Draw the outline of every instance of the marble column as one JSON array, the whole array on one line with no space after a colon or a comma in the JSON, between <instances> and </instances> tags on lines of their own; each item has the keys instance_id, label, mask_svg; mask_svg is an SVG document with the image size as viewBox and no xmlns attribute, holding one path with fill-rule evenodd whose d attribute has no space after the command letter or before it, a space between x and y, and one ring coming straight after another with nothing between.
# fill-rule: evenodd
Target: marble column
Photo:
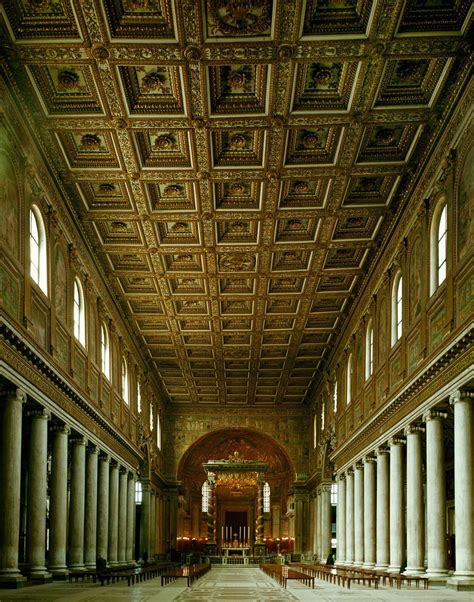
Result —
<instances>
[{"instance_id":1,"label":"marble column","mask_svg":"<svg viewBox=\"0 0 474 602\"><path fill-rule=\"evenodd\" d=\"M354 561L354 554L355 550L354 545L354 471L351 467L347 472L346 481L346 560L345 565L353 565Z\"/></svg>"},{"instance_id":2,"label":"marble column","mask_svg":"<svg viewBox=\"0 0 474 602\"><path fill-rule=\"evenodd\" d=\"M321 558L324 563L327 559L332 550L332 530L331 507L331 484L327 484L322 486L321 493Z\"/></svg>"},{"instance_id":3,"label":"marble column","mask_svg":"<svg viewBox=\"0 0 474 602\"><path fill-rule=\"evenodd\" d=\"M375 569L378 571L386 571L389 565L390 553L389 541L390 525L389 514L390 516L389 505L390 496L389 493L389 457L388 448L381 447L376 450L377 462L376 489L376 560Z\"/></svg>"},{"instance_id":4,"label":"marble column","mask_svg":"<svg viewBox=\"0 0 474 602\"><path fill-rule=\"evenodd\" d=\"M426 426L426 513L427 575L431 581L446 582L448 573L447 566L446 526L446 491L443 422L447 417L447 413L431 410L423 416Z\"/></svg>"},{"instance_id":5,"label":"marble column","mask_svg":"<svg viewBox=\"0 0 474 602\"><path fill-rule=\"evenodd\" d=\"M362 567L364 561L364 479L363 464L359 462L355 465L354 478L354 566Z\"/></svg>"},{"instance_id":6,"label":"marble column","mask_svg":"<svg viewBox=\"0 0 474 602\"><path fill-rule=\"evenodd\" d=\"M74 571L82 571L85 569L84 560L84 525L85 503L85 453L87 441L81 437L72 438L71 469L70 500L69 511L69 568Z\"/></svg>"},{"instance_id":7,"label":"marble column","mask_svg":"<svg viewBox=\"0 0 474 602\"><path fill-rule=\"evenodd\" d=\"M27 518L26 541L26 559L28 567L29 576L31 580L44 582L52 579L52 575L46 570L45 554L46 534L47 488L47 456L48 434L48 422L51 414L44 409L30 410L28 414L31 418L31 429L28 458Z\"/></svg>"},{"instance_id":8,"label":"marble column","mask_svg":"<svg viewBox=\"0 0 474 602\"><path fill-rule=\"evenodd\" d=\"M156 551L156 492L152 489L150 493L150 553L150 559L153 559Z\"/></svg>"},{"instance_id":9,"label":"marble column","mask_svg":"<svg viewBox=\"0 0 474 602\"><path fill-rule=\"evenodd\" d=\"M406 443L406 459L407 489L406 534L407 564L405 573L409 575L424 574L424 545L425 541L424 524L423 476L422 455L422 435L424 429L418 426L410 425L405 429Z\"/></svg>"},{"instance_id":10,"label":"marble column","mask_svg":"<svg viewBox=\"0 0 474 602\"><path fill-rule=\"evenodd\" d=\"M315 552L317 561L321 561L321 492L318 490L315 497L315 517L316 521L315 530L315 535L316 539L315 544Z\"/></svg>"},{"instance_id":11,"label":"marble column","mask_svg":"<svg viewBox=\"0 0 474 602\"><path fill-rule=\"evenodd\" d=\"M118 464L115 462L111 465L109 481L109 523L108 546L108 561L111 566L116 566L118 563L118 536L119 526L118 522L119 502L119 469Z\"/></svg>"},{"instance_id":12,"label":"marble column","mask_svg":"<svg viewBox=\"0 0 474 602\"><path fill-rule=\"evenodd\" d=\"M68 473L68 435L70 431L68 426L56 424L51 428L52 436L50 506L49 558L48 568L54 579L66 579L69 572L66 563L67 525L67 515L68 497L67 493Z\"/></svg>"},{"instance_id":13,"label":"marble column","mask_svg":"<svg viewBox=\"0 0 474 602\"><path fill-rule=\"evenodd\" d=\"M474 473L473 469L474 451L474 417L472 392L457 391L449 400L454 407L454 466L455 488L455 507L456 563L454 575L447 583L452 587L458 589L474 589Z\"/></svg>"},{"instance_id":14,"label":"marble column","mask_svg":"<svg viewBox=\"0 0 474 602\"><path fill-rule=\"evenodd\" d=\"M264 482L260 480L258 484L257 503L257 510L256 533L256 544L263 544L263 530L264 526L263 505L263 490ZM295 541L295 549L301 542L301 538L296 536L295 532L295 539L298 539L298 543ZM295 515L297 514L296 503L296 498L295 501ZM298 530L295 525L295 531L299 531ZM295 522L297 519L295 517Z\"/></svg>"},{"instance_id":15,"label":"marble column","mask_svg":"<svg viewBox=\"0 0 474 602\"><path fill-rule=\"evenodd\" d=\"M108 545L109 523L109 497L110 477L109 470L110 459L107 454L101 453L98 460L98 485L97 508L97 516L98 520L97 527L97 559L101 559L108 560Z\"/></svg>"},{"instance_id":16,"label":"marble column","mask_svg":"<svg viewBox=\"0 0 474 602\"><path fill-rule=\"evenodd\" d=\"M340 474L338 478L337 505L337 514L336 529L337 537L336 560L336 565L344 565L346 560L346 479L344 474Z\"/></svg>"},{"instance_id":17,"label":"marble column","mask_svg":"<svg viewBox=\"0 0 474 602\"><path fill-rule=\"evenodd\" d=\"M0 457L2 461L0 468L0 481L2 485L0 489L0 587L20 587L25 584L26 580L20 573L18 566L20 511L21 461L22 429L22 416L23 404L26 399L26 394L21 388L15 391L1 392L0 407Z\"/></svg>"},{"instance_id":18,"label":"marble column","mask_svg":"<svg viewBox=\"0 0 474 602\"><path fill-rule=\"evenodd\" d=\"M119 499L118 522L119 527L118 530L118 560L119 564L126 564L127 556L126 544L127 542L127 509L128 505L127 500L127 492L128 472L125 468L121 468L119 476Z\"/></svg>"},{"instance_id":19,"label":"marble column","mask_svg":"<svg viewBox=\"0 0 474 602\"><path fill-rule=\"evenodd\" d=\"M134 562L134 549L135 545L134 538L135 512L135 478L134 474L129 472L128 474L127 491L127 510L126 533L126 561L128 565Z\"/></svg>"},{"instance_id":20,"label":"marble column","mask_svg":"<svg viewBox=\"0 0 474 602\"><path fill-rule=\"evenodd\" d=\"M388 573L399 573L405 558L404 497L403 484L404 480L403 467L403 448L404 440L400 438L393 438L389 441L390 451L390 499L389 510L390 532L390 563L388 569Z\"/></svg>"},{"instance_id":21,"label":"marble column","mask_svg":"<svg viewBox=\"0 0 474 602\"><path fill-rule=\"evenodd\" d=\"M142 497L140 521L140 556L142 560L149 557L149 550L150 508L150 482L142 482Z\"/></svg>"},{"instance_id":22,"label":"marble column","mask_svg":"<svg viewBox=\"0 0 474 602\"><path fill-rule=\"evenodd\" d=\"M364 491L363 495L364 499L364 560L363 567L369 569L373 569L375 565L376 555L376 543L375 522L376 514L375 491L375 458L372 456L366 456L364 459Z\"/></svg>"},{"instance_id":23,"label":"marble column","mask_svg":"<svg viewBox=\"0 0 474 602\"><path fill-rule=\"evenodd\" d=\"M84 560L86 568L91 569L96 569L97 547L97 504L98 482L98 449L95 445L88 448L86 456L86 475L85 498L85 521L84 544Z\"/></svg>"}]
</instances>

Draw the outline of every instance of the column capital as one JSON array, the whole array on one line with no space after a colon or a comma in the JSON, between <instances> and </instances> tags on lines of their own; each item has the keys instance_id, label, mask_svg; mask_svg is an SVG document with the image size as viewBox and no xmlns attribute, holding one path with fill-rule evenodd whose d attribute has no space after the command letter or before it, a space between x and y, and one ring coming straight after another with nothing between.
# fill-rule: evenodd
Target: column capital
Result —
<instances>
[{"instance_id":1,"label":"column capital","mask_svg":"<svg viewBox=\"0 0 474 602\"><path fill-rule=\"evenodd\" d=\"M126 467L122 466L120 466L119 469L120 474L126 474L128 473L128 469Z\"/></svg>"},{"instance_id":2,"label":"column capital","mask_svg":"<svg viewBox=\"0 0 474 602\"><path fill-rule=\"evenodd\" d=\"M355 470L359 470L363 469L363 463L362 459L360 459L354 464L354 468Z\"/></svg>"},{"instance_id":3,"label":"column capital","mask_svg":"<svg viewBox=\"0 0 474 602\"><path fill-rule=\"evenodd\" d=\"M443 420L447 418L448 414L449 413L441 411L439 410L429 410L423 414L423 422L427 422L435 420Z\"/></svg>"},{"instance_id":4,"label":"column capital","mask_svg":"<svg viewBox=\"0 0 474 602\"><path fill-rule=\"evenodd\" d=\"M102 461L109 463L111 459L109 454L101 450L99 452L99 460Z\"/></svg>"},{"instance_id":5,"label":"column capital","mask_svg":"<svg viewBox=\"0 0 474 602\"><path fill-rule=\"evenodd\" d=\"M402 437L393 437L389 439L388 443L390 447L392 447L398 445L404 445L406 442L404 438Z\"/></svg>"},{"instance_id":6,"label":"column capital","mask_svg":"<svg viewBox=\"0 0 474 602\"><path fill-rule=\"evenodd\" d=\"M354 474L354 467L349 467L346 471L346 473L347 477L355 475Z\"/></svg>"},{"instance_id":7,"label":"column capital","mask_svg":"<svg viewBox=\"0 0 474 602\"><path fill-rule=\"evenodd\" d=\"M50 425L50 431L52 432L56 432L61 433L67 435L69 435L71 431L70 427L66 424L54 423Z\"/></svg>"},{"instance_id":8,"label":"column capital","mask_svg":"<svg viewBox=\"0 0 474 602\"><path fill-rule=\"evenodd\" d=\"M26 403L27 395L24 389L20 388L15 389L7 389L0 392L0 396L4 397L10 400L19 402L20 403Z\"/></svg>"},{"instance_id":9,"label":"column capital","mask_svg":"<svg viewBox=\"0 0 474 602\"><path fill-rule=\"evenodd\" d=\"M376 456L378 457L384 455L389 454L389 448L386 446L379 446L375 451Z\"/></svg>"},{"instance_id":10,"label":"column capital","mask_svg":"<svg viewBox=\"0 0 474 602\"><path fill-rule=\"evenodd\" d=\"M454 406L455 404L459 402L463 402L471 400L474 398L474 392L470 391L455 390L451 395L450 394L449 401L450 405Z\"/></svg>"},{"instance_id":11,"label":"column capital","mask_svg":"<svg viewBox=\"0 0 474 602\"><path fill-rule=\"evenodd\" d=\"M342 481L346 479L346 477L345 473L341 473L337 475L337 479Z\"/></svg>"},{"instance_id":12,"label":"column capital","mask_svg":"<svg viewBox=\"0 0 474 602\"><path fill-rule=\"evenodd\" d=\"M404 434L407 436L411 435L415 435L423 433L425 430L425 428L419 425L408 425L404 430Z\"/></svg>"},{"instance_id":13,"label":"column capital","mask_svg":"<svg viewBox=\"0 0 474 602\"><path fill-rule=\"evenodd\" d=\"M135 480L135 476L136 476L134 472L130 471L128 471L128 480Z\"/></svg>"},{"instance_id":14,"label":"column capital","mask_svg":"<svg viewBox=\"0 0 474 602\"><path fill-rule=\"evenodd\" d=\"M27 416L32 417L48 420L51 418L51 412L44 408L32 408L27 411Z\"/></svg>"},{"instance_id":15,"label":"column capital","mask_svg":"<svg viewBox=\"0 0 474 602\"><path fill-rule=\"evenodd\" d=\"M93 443L89 443L89 444L87 447L87 452L90 454L95 454L99 455L99 448Z\"/></svg>"},{"instance_id":16,"label":"column capital","mask_svg":"<svg viewBox=\"0 0 474 602\"><path fill-rule=\"evenodd\" d=\"M332 484L330 483L324 483L326 484L322 484L320 489L321 493L331 493Z\"/></svg>"},{"instance_id":17,"label":"column capital","mask_svg":"<svg viewBox=\"0 0 474 602\"><path fill-rule=\"evenodd\" d=\"M364 464L368 464L373 463L376 461L376 457L373 455L369 455L364 456L364 460L363 458Z\"/></svg>"},{"instance_id":18,"label":"column capital","mask_svg":"<svg viewBox=\"0 0 474 602\"><path fill-rule=\"evenodd\" d=\"M70 440L71 442L71 444L80 445L86 447L88 443L88 441L86 438L79 435L75 435L77 436L72 436Z\"/></svg>"}]
</instances>

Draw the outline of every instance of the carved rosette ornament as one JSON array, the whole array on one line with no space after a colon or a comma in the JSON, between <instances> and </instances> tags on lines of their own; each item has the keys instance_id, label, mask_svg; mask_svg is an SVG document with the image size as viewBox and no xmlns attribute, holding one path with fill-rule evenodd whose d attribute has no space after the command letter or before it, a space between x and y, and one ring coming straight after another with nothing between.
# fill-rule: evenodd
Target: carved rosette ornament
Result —
<instances>
[{"instance_id":1,"label":"carved rosette ornament","mask_svg":"<svg viewBox=\"0 0 474 602\"><path fill-rule=\"evenodd\" d=\"M221 35L233 37L237 36L261 34L267 31L271 25L272 13L272 0L208 0L207 5L208 12L212 19L215 31Z\"/></svg>"}]
</instances>

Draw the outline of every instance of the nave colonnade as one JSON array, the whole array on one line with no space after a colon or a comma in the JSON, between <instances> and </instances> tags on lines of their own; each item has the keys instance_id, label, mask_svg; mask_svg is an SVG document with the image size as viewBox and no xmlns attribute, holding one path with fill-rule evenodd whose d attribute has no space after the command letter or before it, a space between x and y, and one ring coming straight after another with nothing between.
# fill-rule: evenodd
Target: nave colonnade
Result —
<instances>
[{"instance_id":1,"label":"nave colonnade","mask_svg":"<svg viewBox=\"0 0 474 602\"><path fill-rule=\"evenodd\" d=\"M370 568L391 573L403 572L409 575L425 575L433 582L445 582L457 589L474 584L474 516L473 481L474 437L473 394L469 391L456 390L449 396L449 407L445 403L427 410L415 420L339 470L336 475L338 497L336 526L337 536L336 565ZM324 562L331 551L330 496L330 485L323 485L318 489L314 517L314 552L318 560ZM455 542L451 562L455 572L448 573L446 481L445 447L447 441L454 441L454 474ZM448 415L451 411L453 424L447 424Z\"/></svg>"},{"instance_id":2,"label":"nave colonnade","mask_svg":"<svg viewBox=\"0 0 474 602\"><path fill-rule=\"evenodd\" d=\"M97 559L105 559L110 567L133 563L137 555L152 555L160 551L159 535L149 528L151 524L163 524L164 501L151 485L145 481L137 486L137 470L115 456L90 435L85 434L30 398L23 389L5 386L1 392L0 415L0 464L2 472L2 485L0 492L0 587L16 587L27 580L41 582L64 578L72 571L95 569ZM140 513L136 511L136 494L139 490ZM136 516L142 517L138 526ZM141 538L136 541L136 530Z\"/></svg>"}]
</instances>

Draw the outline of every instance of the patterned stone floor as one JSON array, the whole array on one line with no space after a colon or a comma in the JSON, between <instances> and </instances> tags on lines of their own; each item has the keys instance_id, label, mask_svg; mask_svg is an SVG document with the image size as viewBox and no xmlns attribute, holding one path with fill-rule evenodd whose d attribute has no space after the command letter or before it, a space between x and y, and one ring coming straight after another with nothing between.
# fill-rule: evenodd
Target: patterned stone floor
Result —
<instances>
[{"instance_id":1,"label":"patterned stone floor","mask_svg":"<svg viewBox=\"0 0 474 602\"><path fill-rule=\"evenodd\" d=\"M386 601L413 602L437 602L474 601L473 592L460 593L440 587L432 587L428 591L405 588L401 591L388 588L373 589L362 586L355 585L349 590L316 580L314 591L296 582L291 582L286 591L273 580L258 569L250 568L214 568L191 587L187 589L184 578L162 588L159 579L129 587L124 582L103 587L89 582L73 584L57 582L48 585L27 587L15 591L0 589L0 602L121 602L129 600L135 602L286 602L296 601L309 602L335 602L344 600L354 602L382 602Z\"/></svg>"}]
</instances>

